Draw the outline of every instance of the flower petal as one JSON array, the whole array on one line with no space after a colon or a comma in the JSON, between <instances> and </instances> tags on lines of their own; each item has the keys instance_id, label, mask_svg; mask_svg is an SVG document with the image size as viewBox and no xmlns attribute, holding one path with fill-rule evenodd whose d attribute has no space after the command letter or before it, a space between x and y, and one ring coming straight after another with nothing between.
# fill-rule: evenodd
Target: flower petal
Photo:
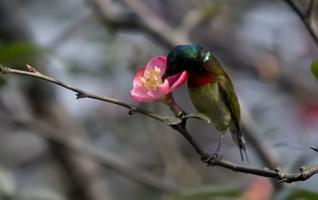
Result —
<instances>
[{"instance_id":1,"label":"flower petal","mask_svg":"<svg viewBox=\"0 0 318 200\"><path fill-rule=\"evenodd\" d=\"M141 80L141 79L144 75L145 71L152 70L157 66L160 70L160 74L162 77L166 69L166 60L167 60L165 56L156 56L152 58L151 58L145 67L139 68L135 75L133 83L133 89L131 90L131 94L132 98L138 102L150 102L157 101L161 99L166 95L171 92L176 88L183 84L187 79L189 74L185 71L182 72L173 76L168 77L157 89L153 90L146 88Z\"/></svg>"},{"instance_id":2,"label":"flower petal","mask_svg":"<svg viewBox=\"0 0 318 200\"><path fill-rule=\"evenodd\" d=\"M164 56L157 56L152 58L151 58L147 64L146 63L146 67L147 71L149 69L153 69L155 66L159 68L160 69L160 73L162 77L166 69L166 57Z\"/></svg>"},{"instance_id":3,"label":"flower petal","mask_svg":"<svg viewBox=\"0 0 318 200\"><path fill-rule=\"evenodd\" d=\"M176 75L176 77L171 77L171 79L170 81L168 77L168 79L170 87L170 89L171 91L178 87L179 87L183 84L184 84L187 79L188 79L188 75L187 71L184 71Z\"/></svg>"},{"instance_id":4,"label":"flower petal","mask_svg":"<svg viewBox=\"0 0 318 200\"><path fill-rule=\"evenodd\" d=\"M147 96L147 91L149 90L144 90L141 88L135 89L135 88L130 92L131 94L131 96L135 101L143 103L144 102L149 102L153 101L151 97L150 99L148 95Z\"/></svg>"},{"instance_id":5,"label":"flower petal","mask_svg":"<svg viewBox=\"0 0 318 200\"><path fill-rule=\"evenodd\" d=\"M133 84L133 88L142 87L143 87L143 85L140 78L143 76L145 69L145 67L140 67L142 68L139 68L134 77Z\"/></svg>"},{"instance_id":6,"label":"flower petal","mask_svg":"<svg viewBox=\"0 0 318 200\"><path fill-rule=\"evenodd\" d=\"M167 94L171 92L169 85L169 83L166 79L164 82L164 83L159 86L156 90L151 90L153 91L149 90L147 93L147 95L154 98L157 97L161 98Z\"/></svg>"}]
</instances>

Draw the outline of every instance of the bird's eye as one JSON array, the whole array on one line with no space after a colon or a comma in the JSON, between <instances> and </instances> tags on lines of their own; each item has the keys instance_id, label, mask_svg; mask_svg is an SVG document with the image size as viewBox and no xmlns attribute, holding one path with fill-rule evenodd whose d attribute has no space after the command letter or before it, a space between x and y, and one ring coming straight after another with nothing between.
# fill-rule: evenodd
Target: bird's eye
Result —
<instances>
[{"instance_id":1,"label":"bird's eye","mask_svg":"<svg viewBox=\"0 0 318 200\"><path fill-rule=\"evenodd\" d=\"M203 62L207 62L211 57L211 53L208 51L204 52L204 54L202 56Z\"/></svg>"}]
</instances>

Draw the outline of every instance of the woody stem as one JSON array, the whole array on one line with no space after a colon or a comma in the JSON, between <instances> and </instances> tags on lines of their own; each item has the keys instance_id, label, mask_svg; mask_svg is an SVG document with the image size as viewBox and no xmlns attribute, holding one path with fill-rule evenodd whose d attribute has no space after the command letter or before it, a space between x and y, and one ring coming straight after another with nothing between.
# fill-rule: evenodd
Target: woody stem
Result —
<instances>
[{"instance_id":1,"label":"woody stem","mask_svg":"<svg viewBox=\"0 0 318 200\"><path fill-rule=\"evenodd\" d=\"M171 93L167 95L163 101L166 105L168 105L171 110L175 115L177 117L182 119L182 123L181 124L170 126L173 128L183 135L186 139L201 157L202 160L204 160L208 157L208 153L207 155L200 146L193 138L187 130L186 127L186 120L182 117L186 115L186 113L181 107L174 99L173 95Z\"/></svg>"},{"instance_id":2,"label":"woody stem","mask_svg":"<svg viewBox=\"0 0 318 200\"><path fill-rule=\"evenodd\" d=\"M174 114L177 117L182 118L186 113L174 99L173 95L170 93L164 98L163 103L167 105Z\"/></svg>"}]
</instances>

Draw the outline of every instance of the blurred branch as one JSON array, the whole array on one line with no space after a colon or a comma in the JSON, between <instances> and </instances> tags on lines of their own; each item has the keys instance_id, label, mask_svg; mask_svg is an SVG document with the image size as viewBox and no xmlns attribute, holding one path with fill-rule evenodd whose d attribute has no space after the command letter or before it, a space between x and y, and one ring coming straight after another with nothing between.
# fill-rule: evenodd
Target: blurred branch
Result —
<instances>
[{"instance_id":1,"label":"blurred branch","mask_svg":"<svg viewBox=\"0 0 318 200\"><path fill-rule=\"evenodd\" d=\"M265 143L260 139L259 140L259 136L263 134L258 125L256 124L251 115L246 109L245 105L241 103L241 109L242 121L241 119L242 126L242 130L247 141L247 145L248 144L255 148L254 149L259 158L264 164L264 165L270 169L275 169L279 164L273 157L268 150ZM272 183L275 187L274 186L275 190L280 190L284 186L277 181L273 179Z\"/></svg>"},{"instance_id":2,"label":"blurred branch","mask_svg":"<svg viewBox=\"0 0 318 200\"><path fill-rule=\"evenodd\" d=\"M309 4L308 8L305 14L303 14L293 1L294 0L285 0L285 1L295 13L299 16L306 28L308 32L311 36L316 44L318 45L318 33L315 32L313 27L312 26L314 18L312 16L314 4L314 0L311 0Z\"/></svg>"},{"instance_id":3,"label":"blurred branch","mask_svg":"<svg viewBox=\"0 0 318 200\"><path fill-rule=\"evenodd\" d=\"M279 165L275 159L273 159L264 143L258 138L258 136L263 134L259 127L258 126L253 119L250 113L246 110L246 105L245 107L242 103L241 108L242 122L242 130L248 142L248 144L251 144L251 146L256 147L255 150L257 154L267 167L271 169L274 169Z\"/></svg>"},{"instance_id":4,"label":"blurred branch","mask_svg":"<svg viewBox=\"0 0 318 200\"><path fill-rule=\"evenodd\" d=\"M112 198L108 192L107 180L103 182L99 181L98 165L87 158L83 159L80 155L76 157L67 153L59 151L59 147L46 140L48 153L52 154L50 157L58 166L57 170L59 177L59 183L63 183L63 192L69 200L100 200L106 197ZM22 99L19 100L20 103L26 100L28 108L26 112L34 117L35 120L43 119L44 115L48 126L54 127L56 129L63 130L61 132L73 137L78 137L78 132L73 130L77 128L71 121L68 115L57 100L53 87L45 85L39 84L39 80L32 79L24 82L20 82L17 87L11 89L20 91ZM22 41L27 43L34 44L36 43L33 32L29 29L28 22L24 14L21 1L13 0L4 0L0 2L0 34L1 42L8 43L18 43ZM28 63L41 63L40 66L44 66L47 61L43 56L35 58L28 58ZM15 110L15 108L10 107L9 109ZM0 112L4 113L3 108ZM72 138L67 139L72 140Z\"/></svg>"},{"instance_id":5,"label":"blurred branch","mask_svg":"<svg viewBox=\"0 0 318 200\"><path fill-rule=\"evenodd\" d=\"M124 4L132 10L139 18L143 25L144 26L149 28L152 32L156 33L165 40L174 45L179 44L190 43L190 41L188 37L188 32L181 32L175 31L172 27L159 17L145 4L142 1L138 0L130 1L132 0L121 0Z\"/></svg>"},{"instance_id":6,"label":"blurred branch","mask_svg":"<svg viewBox=\"0 0 318 200\"><path fill-rule=\"evenodd\" d=\"M311 14L312 15L314 7L313 8L314 4L314 0L310 0L308 8L305 14L305 17L310 18Z\"/></svg>"},{"instance_id":7,"label":"blurred branch","mask_svg":"<svg viewBox=\"0 0 318 200\"><path fill-rule=\"evenodd\" d=\"M183 135L200 156L203 162L207 163L209 167L210 166L218 166L238 172L250 174L277 179L281 182L285 182L289 183L299 181L303 181L308 179L312 176L318 173L318 164L313 166L307 167L301 167L299 173L289 174L285 174L280 168L272 169L261 169L244 166L240 165L227 161L223 159L217 159L207 160L208 155L204 151L192 138L185 126L185 123L180 123L168 125ZM77 88L68 85L60 81L54 79L39 72L32 67L27 64L28 71L18 70L1 66L0 67L0 72L3 74L13 74L22 75L44 80L60 86L72 91L76 92L78 98L90 98L103 101L121 106L129 109L129 113L132 114L136 112L152 118L157 120L161 122L166 122L164 117L147 110L140 108L134 106L112 98L107 97L103 97L89 93ZM132 174L124 168L121 173L130 175ZM114 170L115 169L119 170L115 166Z\"/></svg>"},{"instance_id":8,"label":"blurred branch","mask_svg":"<svg viewBox=\"0 0 318 200\"><path fill-rule=\"evenodd\" d=\"M215 16L219 14L220 9L220 5L218 3L214 2L207 2L205 3L201 3L203 4L198 3L199 5L195 8L189 11L183 18L178 28L178 32L182 34L188 34L198 25L203 22L205 22L209 20L212 20Z\"/></svg>"},{"instance_id":9,"label":"blurred branch","mask_svg":"<svg viewBox=\"0 0 318 200\"><path fill-rule=\"evenodd\" d=\"M94 146L90 145L87 141L83 140L66 140L61 137L57 130L51 127L44 123L36 121L32 121L24 119L10 119L16 126L26 129L32 129L36 134L45 139L55 144L60 147L61 151L65 151L82 155L87 156L106 168L113 170L124 176L141 184L156 190L167 193L177 193L182 190L174 184L160 179L160 178L153 175L136 167L135 167L109 152L102 151Z\"/></svg>"},{"instance_id":10,"label":"blurred branch","mask_svg":"<svg viewBox=\"0 0 318 200\"><path fill-rule=\"evenodd\" d=\"M83 17L77 21L72 24L55 37L55 38L46 45L47 46L50 48L54 49L65 43L65 41L73 37L74 37L75 33L83 29L87 30L87 25L89 25L95 18L96 17L91 14L90 14Z\"/></svg>"},{"instance_id":11,"label":"blurred branch","mask_svg":"<svg viewBox=\"0 0 318 200\"><path fill-rule=\"evenodd\" d=\"M185 16L180 24L179 28L178 26L178 31L181 33L188 33L196 26L206 18L207 18L206 14L201 10L197 9L192 9L194 10L189 11L187 15L185 15Z\"/></svg>"},{"instance_id":12,"label":"blurred branch","mask_svg":"<svg viewBox=\"0 0 318 200\"><path fill-rule=\"evenodd\" d=\"M309 148L316 152L318 152L318 148L314 146L312 146Z\"/></svg>"},{"instance_id":13,"label":"blurred branch","mask_svg":"<svg viewBox=\"0 0 318 200\"><path fill-rule=\"evenodd\" d=\"M111 4L109 0L87 0L94 10L97 16L107 27L111 27L116 29L126 29L142 31L148 34L161 44L169 48L177 44L190 43L190 41L187 36L187 34L180 34L180 32L176 31L153 13L149 8L142 3L138 1L123 0L123 2L134 12L126 15L124 14L115 14L110 8ZM105 1L108 6L105 6Z\"/></svg>"}]
</instances>

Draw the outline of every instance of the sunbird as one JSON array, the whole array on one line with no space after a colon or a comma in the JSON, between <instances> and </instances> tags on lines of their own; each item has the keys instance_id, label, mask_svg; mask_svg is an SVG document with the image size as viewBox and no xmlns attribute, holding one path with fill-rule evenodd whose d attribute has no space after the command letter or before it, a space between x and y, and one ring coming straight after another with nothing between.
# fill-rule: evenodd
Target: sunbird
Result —
<instances>
[{"instance_id":1,"label":"sunbird","mask_svg":"<svg viewBox=\"0 0 318 200\"><path fill-rule=\"evenodd\" d=\"M220 154L220 150L224 135L228 129L231 131L232 138L238 146L240 150L241 159L244 160L244 155L248 160L245 144L245 140L241 132L240 119L240 105L235 90L234 86L229 76L215 56L213 56L211 52L204 49L199 44L194 44L190 45L176 45L168 54L166 64L166 70L162 78L163 80L170 76L183 71L188 71L188 92L193 105L199 113L204 114L214 125L221 135L218 145L215 151L208 159L219 158Z\"/></svg>"}]
</instances>

